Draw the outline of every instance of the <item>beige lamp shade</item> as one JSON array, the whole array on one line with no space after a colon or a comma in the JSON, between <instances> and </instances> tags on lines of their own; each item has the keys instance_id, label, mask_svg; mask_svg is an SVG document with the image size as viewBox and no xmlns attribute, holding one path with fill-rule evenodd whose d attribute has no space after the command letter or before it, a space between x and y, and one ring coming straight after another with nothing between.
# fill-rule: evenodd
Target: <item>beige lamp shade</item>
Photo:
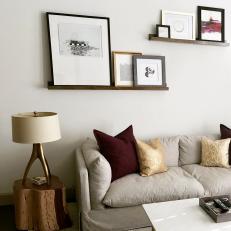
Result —
<instances>
[{"instance_id":1,"label":"beige lamp shade","mask_svg":"<svg viewBox=\"0 0 231 231\"><path fill-rule=\"evenodd\" d=\"M14 142L19 143L35 144L36 143L45 143L55 141L60 139L61 137L59 122L57 113L49 112L30 112L26 113L22 113L18 114L12 116L12 137Z\"/></svg>"}]
</instances>

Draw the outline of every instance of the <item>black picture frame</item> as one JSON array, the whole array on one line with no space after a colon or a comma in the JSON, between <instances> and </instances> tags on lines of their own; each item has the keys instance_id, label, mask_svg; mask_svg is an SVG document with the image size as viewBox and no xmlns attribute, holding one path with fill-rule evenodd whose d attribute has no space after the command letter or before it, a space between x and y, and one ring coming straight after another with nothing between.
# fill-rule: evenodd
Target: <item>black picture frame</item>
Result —
<instances>
[{"instance_id":1,"label":"black picture frame","mask_svg":"<svg viewBox=\"0 0 231 231\"><path fill-rule=\"evenodd\" d=\"M219 8L208 7L202 6L198 6L198 10L197 8L198 14L198 40L207 41L221 42L225 42L225 9ZM205 39L203 39L202 34L202 25L203 27L202 18L202 12L203 10L210 11L220 12L221 14L221 40Z\"/></svg>"},{"instance_id":2,"label":"black picture frame","mask_svg":"<svg viewBox=\"0 0 231 231\"><path fill-rule=\"evenodd\" d=\"M109 74L109 80L110 84L108 85L83 85L85 84L77 85L75 86L79 86L85 87L104 86L112 86L113 79L112 74L112 65L111 46L110 25L110 18L108 17L91 16L87 15L71 14L62 13L52 12L46 12L47 28L48 33L49 49L50 59L51 65L51 69L52 81L49 82L49 84L56 85L54 79L55 78L54 73L54 66L52 54L52 48L51 35L51 31L49 19L49 16L54 15L68 17L75 17L84 18L95 19L106 20L107 24L107 28L108 44L108 56Z\"/></svg>"},{"instance_id":3,"label":"black picture frame","mask_svg":"<svg viewBox=\"0 0 231 231\"><path fill-rule=\"evenodd\" d=\"M156 27L156 33L157 37L160 37L159 34L159 28L163 27L168 29L168 37L161 37L163 38L171 38L171 29L169 25L163 25L157 24Z\"/></svg>"},{"instance_id":4,"label":"black picture frame","mask_svg":"<svg viewBox=\"0 0 231 231\"><path fill-rule=\"evenodd\" d=\"M161 56L147 55L134 55L133 58L133 64L134 82L134 86L147 87L153 87L157 86L161 87L165 87L167 86L166 79L166 71L165 56ZM162 76L161 75L162 83L163 84L140 84L139 81L140 76L138 76L138 72L137 69L138 67L137 62L139 59L148 60L161 60Z\"/></svg>"}]
</instances>

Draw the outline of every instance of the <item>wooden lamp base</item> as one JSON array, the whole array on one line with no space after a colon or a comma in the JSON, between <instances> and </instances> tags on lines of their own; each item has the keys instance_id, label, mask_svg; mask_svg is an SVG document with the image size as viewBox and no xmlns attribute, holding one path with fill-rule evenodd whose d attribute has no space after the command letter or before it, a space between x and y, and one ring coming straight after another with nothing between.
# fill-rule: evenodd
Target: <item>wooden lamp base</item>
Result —
<instances>
[{"instance_id":1,"label":"wooden lamp base","mask_svg":"<svg viewBox=\"0 0 231 231\"><path fill-rule=\"evenodd\" d=\"M66 202L65 197L65 188L62 182L55 176L51 176L50 186L46 184L39 186L32 184L32 181L27 178L23 185L21 180L15 181L14 186L15 213L16 228L19 230L28 230L51 231L58 230L66 228L71 227L72 223L68 214Z\"/></svg>"}]
</instances>

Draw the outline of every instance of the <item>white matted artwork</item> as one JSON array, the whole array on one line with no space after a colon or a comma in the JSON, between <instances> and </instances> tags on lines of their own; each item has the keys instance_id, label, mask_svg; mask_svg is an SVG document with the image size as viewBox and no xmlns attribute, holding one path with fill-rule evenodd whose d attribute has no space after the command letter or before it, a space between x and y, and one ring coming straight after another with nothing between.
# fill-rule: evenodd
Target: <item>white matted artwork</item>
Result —
<instances>
[{"instance_id":1,"label":"white matted artwork","mask_svg":"<svg viewBox=\"0 0 231 231\"><path fill-rule=\"evenodd\" d=\"M134 85L133 70L133 61L132 57L135 55L141 55L141 53L131 52L125 52L115 51L114 53L113 51L114 69L114 80L115 86L132 86Z\"/></svg>"},{"instance_id":2,"label":"white matted artwork","mask_svg":"<svg viewBox=\"0 0 231 231\"><path fill-rule=\"evenodd\" d=\"M166 86L165 61L165 57L163 56L150 56L144 55L146 56L133 56L134 68L134 74L135 86Z\"/></svg>"},{"instance_id":3,"label":"white matted artwork","mask_svg":"<svg viewBox=\"0 0 231 231\"><path fill-rule=\"evenodd\" d=\"M168 11L162 10L162 24L171 26L170 27L171 33L171 38L176 39L182 39L191 40L195 40L196 37L195 32L195 14L191 13L185 13Z\"/></svg>"},{"instance_id":4,"label":"white matted artwork","mask_svg":"<svg viewBox=\"0 0 231 231\"><path fill-rule=\"evenodd\" d=\"M50 43L52 63L53 81L54 85L86 85L111 86L111 71L110 38L110 31L109 18L86 16L52 13L47 13L48 24L49 26Z\"/></svg>"}]
</instances>

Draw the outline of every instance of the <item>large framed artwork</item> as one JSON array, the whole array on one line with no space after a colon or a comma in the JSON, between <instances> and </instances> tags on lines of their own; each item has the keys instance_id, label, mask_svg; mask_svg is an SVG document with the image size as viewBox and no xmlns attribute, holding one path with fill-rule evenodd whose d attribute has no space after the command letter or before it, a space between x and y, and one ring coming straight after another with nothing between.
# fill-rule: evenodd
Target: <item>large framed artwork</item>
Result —
<instances>
[{"instance_id":1,"label":"large framed artwork","mask_svg":"<svg viewBox=\"0 0 231 231\"><path fill-rule=\"evenodd\" d=\"M52 69L53 81L54 85L86 85L111 86L111 59L110 36L110 23L109 18L89 16L54 13L47 12L47 16L49 35Z\"/></svg>"},{"instance_id":2,"label":"large framed artwork","mask_svg":"<svg viewBox=\"0 0 231 231\"><path fill-rule=\"evenodd\" d=\"M133 55L134 71L134 80L135 86L159 86L166 87L166 80L165 61L165 57L163 56L157 56L141 55L139 56L135 55L134 57Z\"/></svg>"},{"instance_id":3,"label":"large framed artwork","mask_svg":"<svg viewBox=\"0 0 231 231\"><path fill-rule=\"evenodd\" d=\"M199 6L198 9L198 37L200 40L211 41L225 42L225 9L207 7Z\"/></svg>"},{"instance_id":4,"label":"large framed artwork","mask_svg":"<svg viewBox=\"0 0 231 231\"><path fill-rule=\"evenodd\" d=\"M132 86L134 85L133 70L133 56L136 55L142 55L141 53L135 52L129 52L115 51L113 52L113 56L114 82L115 86Z\"/></svg>"},{"instance_id":5,"label":"large framed artwork","mask_svg":"<svg viewBox=\"0 0 231 231\"><path fill-rule=\"evenodd\" d=\"M195 14L191 13L185 13L169 11L162 10L162 24L164 25L168 25L170 26L171 34L171 38L176 39L182 39L191 40L195 40L196 36L195 31L196 26L195 23Z\"/></svg>"}]
</instances>

